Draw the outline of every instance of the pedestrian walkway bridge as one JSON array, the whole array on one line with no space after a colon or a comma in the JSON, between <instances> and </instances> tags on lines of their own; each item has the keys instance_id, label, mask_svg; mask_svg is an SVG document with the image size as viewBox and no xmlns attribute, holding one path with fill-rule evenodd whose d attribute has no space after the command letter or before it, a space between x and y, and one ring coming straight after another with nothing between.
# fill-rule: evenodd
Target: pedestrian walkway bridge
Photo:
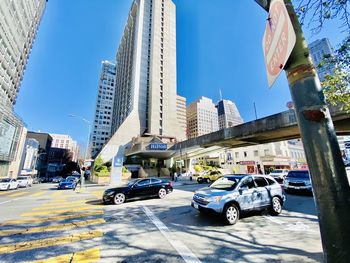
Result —
<instances>
[{"instance_id":1,"label":"pedestrian walkway bridge","mask_svg":"<svg viewBox=\"0 0 350 263\"><path fill-rule=\"evenodd\" d=\"M294 110L290 110L259 119L236 126L228 128L177 143L171 149L176 151L175 158L182 154L197 152L210 151L221 148L234 148L267 143L286 140L300 138L300 133L297 122L296 115ZM337 135L350 135L350 113L336 109L332 109L331 112L333 122Z\"/></svg>"}]
</instances>

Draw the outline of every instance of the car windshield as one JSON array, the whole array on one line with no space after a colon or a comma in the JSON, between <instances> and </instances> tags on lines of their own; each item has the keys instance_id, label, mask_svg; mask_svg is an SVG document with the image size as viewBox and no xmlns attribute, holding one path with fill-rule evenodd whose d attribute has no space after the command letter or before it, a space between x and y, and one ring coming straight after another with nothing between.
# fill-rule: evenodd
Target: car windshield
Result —
<instances>
[{"instance_id":1,"label":"car windshield","mask_svg":"<svg viewBox=\"0 0 350 263\"><path fill-rule=\"evenodd\" d=\"M21 180L26 180L28 178L24 177L19 177L16 179Z\"/></svg>"},{"instance_id":2,"label":"car windshield","mask_svg":"<svg viewBox=\"0 0 350 263\"><path fill-rule=\"evenodd\" d=\"M310 177L309 172L307 171L292 171L288 173L287 177L290 178L305 178L309 179Z\"/></svg>"},{"instance_id":3,"label":"car windshield","mask_svg":"<svg viewBox=\"0 0 350 263\"><path fill-rule=\"evenodd\" d=\"M229 177L223 177L217 180L211 185L210 184L210 188L219 189L231 189L235 188L237 184L238 184L242 177L237 177L231 176Z\"/></svg>"},{"instance_id":4,"label":"car windshield","mask_svg":"<svg viewBox=\"0 0 350 263\"><path fill-rule=\"evenodd\" d=\"M11 179L9 178L2 178L4 179L0 179L0 182L3 183L10 182Z\"/></svg>"},{"instance_id":5,"label":"car windshield","mask_svg":"<svg viewBox=\"0 0 350 263\"><path fill-rule=\"evenodd\" d=\"M72 176L68 177L67 176L66 181L68 181L76 180L76 177L70 177Z\"/></svg>"},{"instance_id":6,"label":"car windshield","mask_svg":"<svg viewBox=\"0 0 350 263\"><path fill-rule=\"evenodd\" d=\"M282 173L284 171L282 170L276 169L278 170L273 170L272 173Z\"/></svg>"}]
</instances>

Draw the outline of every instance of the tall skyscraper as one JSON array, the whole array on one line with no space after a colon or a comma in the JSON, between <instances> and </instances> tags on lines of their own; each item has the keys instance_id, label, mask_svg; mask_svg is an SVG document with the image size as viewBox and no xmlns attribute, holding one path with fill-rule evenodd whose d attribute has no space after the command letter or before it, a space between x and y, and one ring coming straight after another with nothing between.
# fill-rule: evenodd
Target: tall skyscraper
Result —
<instances>
[{"instance_id":1,"label":"tall skyscraper","mask_svg":"<svg viewBox=\"0 0 350 263\"><path fill-rule=\"evenodd\" d=\"M187 108L187 120L188 138L193 138L209 133L219 130L218 121L218 113L217 109L215 105L211 99L204 97L202 97L197 100L191 103Z\"/></svg>"},{"instance_id":2,"label":"tall skyscraper","mask_svg":"<svg viewBox=\"0 0 350 263\"><path fill-rule=\"evenodd\" d=\"M183 137L178 137L179 140L183 140L187 139L187 124L186 102L186 98L179 95L178 94L176 99L177 111L177 119L180 126L183 132Z\"/></svg>"},{"instance_id":3,"label":"tall skyscraper","mask_svg":"<svg viewBox=\"0 0 350 263\"><path fill-rule=\"evenodd\" d=\"M112 135L112 128L113 112L115 96L115 88L116 66L112 63L108 61L102 61L102 64L100 77L97 97L96 104L94 121L93 121L91 134L89 143L91 151L91 156L93 157L100 151L103 146L109 139Z\"/></svg>"},{"instance_id":4,"label":"tall skyscraper","mask_svg":"<svg viewBox=\"0 0 350 263\"><path fill-rule=\"evenodd\" d=\"M0 3L0 176L6 176L11 175L10 166L19 166L19 164L11 164L11 162L17 162L17 157L21 155L20 138L25 137L24 123L13 111L13 106L15 103L24 71L36 34L42 16L46 5L47 0L2 0ZM16 172L12 172L12 176L16 176Z\"/></svg>"},{"instance_id":5,"label":"tall skyscraper","mask_svg":"<svg viewBox=\"0 0 350 263\"><path fill-rule=\"evenodd\" d=\"M220 100L218 103L217 107L218 111L218 116L219 128L220 130L226 128L232 127L243 123L243 121L237 108L234 102L233 102L229 100Z\"/></svg>"},{"instance_id":6,"label":"tall skyscraper","mask_svg":"<svg viewBox=\"0 0 350 263\"><path fill-rule=\"evenodd\" d=\"M119 151L120 147L131 141L132 137L148 134L171 137L179 137L183 132L178 123L176 112L176 23L175 5L171 0L134 0L130 9L128 19L116 56L116 86L112 126L113 136L103 148L99 155L105 160L110 160Z\"/></svg>"},{"instance_id":7,"label":"tall skyscraper","mask_svg":"<svg viewBox=\"0 0 350 263\"><path fill-rule=\"evenodd\" d=\"M19 0L15 1L3 0L0 3L0 60L1 64L0 71L1 80L0 98L1 104L14 105L27 61L33 44L40 21L46 5L46 0Z\"/></svg>"},{"instance_id":8,"label":"tall skyscraper","mask_svg":"<svg viewBox=\"0 0 350 263\"><path fill-rule=\"evenodd\" d=\"M323 39L316 40L309 44L309 49L315 66L317 70L318 75L321 82L324 81L326 75L330 75L333 74L334 67L328 66L330 67L325 67L317 68L320 63L324 58L324 56L329 55L333 55L333 50L331 45L328 39L326 38L321 38Z\"/></svg>"}]
</instances>

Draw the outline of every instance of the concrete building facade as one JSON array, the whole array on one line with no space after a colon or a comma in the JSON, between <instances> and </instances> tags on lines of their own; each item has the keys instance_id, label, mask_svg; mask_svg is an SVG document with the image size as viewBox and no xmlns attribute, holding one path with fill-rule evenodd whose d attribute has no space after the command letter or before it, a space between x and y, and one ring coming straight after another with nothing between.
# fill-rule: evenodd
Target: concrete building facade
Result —
<instances>
[{"instance_id":1,"label":"concrete building facade","mask_svg":"<svg viewBox=\"0 0 350 263\"><path fill-rule=\"evenodd\" d=\"M112 135L112 128L113 112L115 96L115 92L116 68L115 64L111 62L107 61L102 61L97 98L96 101L95 114L92 126L92 129L90 137L90 144L91 156L94 157L101 149L105 143L109 140Z\"/></svg>"},{"instance_id":2,"label":"concrete building facade","mask_svg":"<svg viewBox=\"0 0 350 263\"><path fill-rule=\"evenodd\" d=\"M177 119L181 129L182 129L183 135L183 136L176 138L179 140L183 140L187 139L187 122L186 103L186 98L179 95L177 95L176 102L176 109Z\"/></svg>"},{"instance_id":3,"label":"concrete building facade","mask_svg":"<svg viewBox=\"0 0 350 263\"><path fill-rule=\"evenodd\" d=\"M113 112L112 129L113 135L98 154L105 162L115 157L119 160L124 159L124 146L131 141L133 137L141 136L149 134L176 138L180 138L183 131L178 123L176 109L176 10L174 3L170 0L134 0L131 7L126 25L118 49L116 59L116 86Z\"/></svg>"},{"instance_id":4,"label":"concrete building facade","mask_svg":"<svg viewBox=\"0 0 350 263\"><path fill-rule=\"evenodd\" d=\"M4 0L0 2L0 61L1 65L0 70L0 100L1 104L10 105L14 105L26 65L37 31L38 27L46 5L47 0L20 0L16 1Z\"/></svg>"},{"instance_id":5,"label":"concrete building facade","mask_svg":"<svg viewBox=\"0 0 350 263\"><path fill-rule=\"evenodd\" d=\"M219 130L235 126L243 123L243 119L242 119L235 103L230 100L220 100L217 105L218 112L218 116Z\"/></svg>"},{"instance_id":6,"label":"concrete building facade","mask_svg":"<svg viewBox=\"0 0 350 263\"><path fill-rule=\"evenodd\" d=\"M193 138L209 133L219 130L218 119L218 111L215 105L211 99L204 97L200 97L199 99L193 102L187 106L187 120L188 138Z\"/></svg>"},{"instance_id":7,"label":"concrete building facade","mask_svg":"<svg viewBox=\"0 0 350 263\"><path fill-rule=\"evenodd\" d=\"M46 6L46 0L20 0L14 1L8 0L4 0L0 2L0 176L17 176L20 164L21 157L24 141L20 139L25 137L25 130L23 121L14 113L13 106L15 103L28 58L37 32L40 21ZM19 147L21 143L22 147Z\"/></svg>"},{"instance_id":8,"label":"concrete building facade","mask_svg":"<svg viewBox=\"0 0 350 263\"><path fill-rule=\"evenodd\" d=\"M318 66L322 60L323 60L325 55L333 55L333 49L328 39L327 38L324 38L316 40L309 44L309 48L310 52L312 58L318 74L319 78L321 82L325 80L325 76L333 74L334 67L327 67L318 68Z\"/></svg>"},{"instance_id":9,"label":"concrete building facade","mask_svg":"<svg viewBox=\"0 0 350 263\"><path fill-rule=\"evenodd\" d=\"M55 148L66 149L70 151L72 155L72 161L76 162L78 158L79 152L79 147L77 142L71 138L71 136L63 134L50 134L50 135L52 138L51 148Z\"/></svg>"}]
</instances>

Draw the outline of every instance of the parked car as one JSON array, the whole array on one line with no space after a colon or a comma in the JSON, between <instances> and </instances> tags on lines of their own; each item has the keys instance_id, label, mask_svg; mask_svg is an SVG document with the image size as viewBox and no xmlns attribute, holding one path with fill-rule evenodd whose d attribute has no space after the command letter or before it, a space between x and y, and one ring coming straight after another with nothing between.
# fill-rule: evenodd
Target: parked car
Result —
<instances>
[{"instance_id":1,"label":"parked car","mask_svg":"<svg viewBox=\"0 0 350 263\"><path fill-rule=\"evenodd\" d=\"M309 171L307 170L290 170L284 181L284 189L287 194L293 190L296 191L306 191L310 193L312 193L312 186Z\"/></svg>"},{"instance_id":2,"label":"parked car","mask_svg":"<svg viewBox=\"0 0 350 263\"><path fill-rule=\"evenodd\" d=\"M105 204L109 203L113 203L118 205L124 203L126 200L134 198L148 197L153 196L157 196L162 199L168 194L173 191L172 183L169 181L156 178L147 178L145 179L135 179L130 181L122 186L105 190L103 196L102 200Z\"/></svg>"},{"instance_id":3,"label":"parked car","mask_svg":"<svg viewBox=\"0 0 350 263\"><path fill-rule=\"evenodd\" d=\"M16 179L8 178L1 178L0 181L0 190L4 190L17 189L19 184L17 180Z\"/></svg>"},{"instance_id":4,"label":"parked car","mask_svg":"<svg viewBox=\"0 0 350 263\"><path fill-rule=\"evenodd\" d=\"M200 183L208 183L213 182L222 177L223 177L223 174L219 171L210 171L210 172L200 175L197 178L197 182Z\"/></svg>"},{"instance_id":5,"label":"parked car","mask_svg":"<svg viewBox=\"0 0 350 263\"><path fill-rule=\"evenodd\" d=\"M19 183L19 187L25 187L32 186L33 182L33 180L31 176L21 176L17 177L17 182Z\"/></svg>"},{"instance_id":6,"label":"parked car","mask_svg":"<svg viewBox=\"0 0 350 263\"><path fill-rule=\"evenodd\" d=\"M58 189L75 189L77 185L78 181L79 180L75 180L77 179L71 177L67 177L66 179L61 181L58 186Z\"/></svg>"},{"instance_id":7,"label":"parked car","mask_svg":"<svg viewBox=\"0 0 350 263\"><path fill-rule=\"evenodd\" d=\"M41 183L41 182L40 178L36 177L34 177L33 180L33 184L37 184Z\"/></svg>"},{"instance_id":8,"label":"parked car","mask_svg":"<svg viewBox=\"0 0 350 263\"><path fill-rule=\"evenodd\" d=\"M285 198L282 191L282 187L271 177L267 176L242 174L238 175L226 175L216 181L208 187L195 191L191 205L193 207L201 212L214 212L222 215L227 223L233 225L238 221L241 213L244 212L254 210L262 210L268 208L273 215L277 215L281 213Z\"/></svg>"},{"instance_id":9,"label":"parked car","mask_svg":"<svg viewBox=\"0 0 350 263\"><path fill-rule=\"evenodd\" d=\"M57 177L53 177L52 180L53 183L58 183L62 181L63 179L64 181L63 177L59 176L55 176Z\"/></svg>"},{"instance_id":10,"label":"parked car","mask_svg":"<svg viewBox=\"0 0 350 263\"><path fill-rule=\"evenodd\" d=\"M290 170L284 169L276 169L272 171L269 175L275 179L275 180L281 184L283 184L283 182L289 171Z\"/></svg>"}]
</instances>

